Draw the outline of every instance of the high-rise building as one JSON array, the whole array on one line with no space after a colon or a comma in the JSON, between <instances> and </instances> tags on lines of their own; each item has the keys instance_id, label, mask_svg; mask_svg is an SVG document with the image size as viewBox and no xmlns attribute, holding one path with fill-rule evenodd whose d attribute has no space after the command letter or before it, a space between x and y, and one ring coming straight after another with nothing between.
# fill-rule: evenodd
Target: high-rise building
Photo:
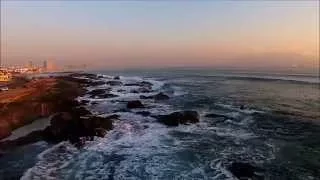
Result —
<instances>
[{"instance_id":1,"label":"high-rise building","mask_svg":"<svg viewBox=\"0 0 320 180\"><path fill-rule=\"evenodd\" d=\"M30 61L29 60L27 68L28 67L29 69L33 69L34 67L33 68L33 63L34 62Z\"/></svg>"},{"instance_id":2,"label":"high-rise building","mask_svg":"<svg viewBox=\"0 0 320 180\"><path fill-rule=\"evenodd\" d=\"M47 71L48 67L48 65L47 60L44 60L43 63L43 68L42 66L43 70L43 71Z\"/></svg>"}]
</instances>

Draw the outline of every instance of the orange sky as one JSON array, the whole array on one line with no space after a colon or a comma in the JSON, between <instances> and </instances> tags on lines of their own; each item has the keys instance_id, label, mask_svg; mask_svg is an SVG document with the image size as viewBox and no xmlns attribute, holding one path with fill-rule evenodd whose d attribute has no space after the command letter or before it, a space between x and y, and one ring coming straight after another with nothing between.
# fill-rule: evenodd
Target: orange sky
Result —
<instances>
[{"instance_id":1,"label":"orange sky","mask_svg":"<svg viewBox=\"0 0 320 180\"><path fill-rule=\"evenodd\" d=\"M241 66L255 67L260 65L267 66L297 66L316 66L319 58L319 7L317 1L300 2L294 1L276 2L254 2L250 1L234 2L126 2L68 2L58 1L42 2L36 1L27 3L22 1L6 2L1 1L1 57L5 64L24 64L30 60L40 62L46 59L50 59L60 64L72 64L83 63L90 64L94 67L144 67L153 66L157 67L168 66Z\"/></svg>"}]
</instances>

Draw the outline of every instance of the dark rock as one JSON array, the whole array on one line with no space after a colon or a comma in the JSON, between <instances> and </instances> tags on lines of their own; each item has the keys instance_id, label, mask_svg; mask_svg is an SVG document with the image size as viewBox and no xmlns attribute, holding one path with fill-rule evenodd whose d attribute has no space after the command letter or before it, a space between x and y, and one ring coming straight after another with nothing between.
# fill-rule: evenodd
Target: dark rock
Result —
<instances>
[{"instance_id":1,"label":"dark rock","mask_svg":"<svg viewBox=\"0 0 320 180\"><path fill-rule=\"evenodd\" d=\"M142 101L136 100L132 101L129 101L127 104L127 108L131 109L136 108L144 108L144 105L140 102Z\"/></svg>"},{"instance_id":2,"label":"dark rock","mask_svg":"<svg viewBox=\"0 0 320 180\"><path fill-rule=\"evenodd\" d=\"M161 92L157 94L154 96L155 101L156 100L168 100L169 98L169 96Z\"/></svg>"},{"instance_id":3,"label":"dark rock","mask_svg":"<svg viewBox=\"0 0 320 180\"><path fill-rule=\"evenodd\" d=\"M139 83L143 86L152 86L153 84L149 82L145 81L143 81Z\"/></svg>"},{"instance_id":4,"label":"dark rock","mask_svg":"<svg viewBox=\"0 0 320 180\"><path fill-rule=\"evenodd\" d=\"M97 105L99 103L95 101L94 101L90 103L92 104L90 105Z\"/></svg>"},{"instance_id":5,"label":"dark rock","mask_svg":"<svg viewBox=\"0 0 320 180\"><path fill-rule=\"evenodd\" d=\"M99 77L95 74L90 74L86 73L88 74L83 74L81 75L91 79L96 79Z\"/></svg>"},{"instance_id":6,"label":"dark rock","mask_svg":"<svg viewBox=\"0 0 320 180\"><path fill-rule=\"evenodd\" d=\"M107 130L111 130L113 128L112 123L113 122L109 120L111 119L100 117L92 117L88 119L90 125L92 126L92 125L96 128L103 128Z\"/></svg>"},{"instance_id":7,"label":"dark rock","mask_svg":"<svg viewBox=\"0 0 320 180\"><path fill-rule=\"evenodd\" d=\"M75 100L63 99L65 100L57 99L56 102L56 112L72 111L73 107L79 106L81 104L77 101Z\"/></svg>"},{"instance_id":8,"label":"dark rock","mask_svg":"<svg viewBox=\"0 0 320 180\"><path fill-rule=\"evenodd\" d=\"M143 116L149 116L151 113L147 111L139 111L141 112L137 112L135 113Z\"/></svg>"},{"instance_id":9,"label":"dark rock","mask_svg":"<svg viewBox=\"0 0 320 180\"><path fill-rule=\"evenodd\" d=\"M138 83L126 83L128 84L124 84L124 86L142 86Z\"/></svg>"},{"instance_id":10,"label":"dark rock","mask_svg":"<svg viewBox=\"0 0 320 180\"><path fill-rule=\"evenodd\" d=\"M235 120L235 118L220 114L212 113L208 113L210 114L206 114L205 117L212 118L217 118L222 119L222 117L225 121L227 119L234 120Z\"/></svg>"},{"instance_id":11,"label":"dark rock","mask_svg":"<svg viewBox=\"0 0 320 180\"><path fill-rule=\"evenodd\" d=\"M59 113L52 117L50 126L46 128L43 132L45 140L49 141L58 142L65 140L69 140L72 144L82 144L83 137L87 138L92 140L94 136L104 136L106 131L112 129L112 120L107 118L99 117L94 116L94 117L81 118L77 114L73 113L63 112L65 113Z\"/></svg>"},{"instance_id":12,"label":"dark rock","mask_svg":"<svg viewBox=\"0 0 320 180\"><path fill-rule=\"evenodd\" d=\"M153 84L149 82L145 81L141 81L143 82L132 83L128 83L123 86L137 86L146 88L151 89Z\"/></svg>"},{"instance_id":13,"label":"dark rock","mask_svg":"<svg viewBox=\"0 0 320 180\"><path fill-rule=\"evenodd\" d=\"M148 96L142 95L141 94L140 99L153 99L155 97L153 96Z\"/></svg>"},{"instance_id":14,"label":"dark rock","mask_svg":"<svg viewBox=\"0 0 320 180\"><path fill-rule=\"evenodd\" d=\"M180 124L184 124L195 123L199 122L199 115L197 111L181 111L179 112L175 112L168 115L164 115L158 116L158 120L162 123L168 126L177 126Z\"/></svg>"},{"instance_id":15,"label":"dark rock","mask_svg":"<svg viewBox=\"0 0 320 180\"><path fill-rule=\"evenodd\" d=\"M92 96L96 96L101 95L109 91L111 89L95 89L89 92L87 93Z\"/></svg>"},{"instance_id":16,"label":"dark rock","mask_svg":"<svg viewBox=\"0 0 320 180\"><path fill-rule=\"evenodd\" d=\"M105 93L111 89L96 89L91 91L87 94L91 95L90 98L109 98L118 97L118 95L113 94L109 93Z\"/></svg>"},{"instance_id":17,"label":"dark rock","mask_svg":"<svg viewBox=\"0 0 320 180\"><path fill-rule=\"evenodd\" d=\"M114 94L108 93L107 94L99 95L98 98L112 98L117 97L119 96Z\"/></svg>"},{"instance_id":18,"label":"dark rock","mask_svg":"<svg viewBox=\"0 0 320 180\"><path fill-rule=\"evenodd\" d=\"M71 113L74 113L79 116L83 116L92 115L91 112L84 107L81 106L79 107L74 108L73 112Z\"/></svg>"},{"instance_id":19,"label":"dark rock","mask_svg":"<svg viewBox=\"0 0 320 180\"><path fill-rule=\"evenodd\" d=\"M67 112L63 113L59 113L55 115L51 118L51 125L44 130L44 135L46 140L57 142L65 140L67 140L70 134L70 132L69 131L76 127L72 127L72 121L74 121L74 117L69 113L65 113Z\"/></svg>"},{"instance_id":20,"label":"dark rock","mask_svg":"<svg viewBox=\"0 0 320 180\"><path fill-rule=\"evenodd\" d=\"M259 168L255 167L252 165L248 163L238 162L233 162L229 168L228 166L228 170L235 176L239 179L253 179L255 177L256 179L260 177L261 180L261 175L259 175L263 170Z\"/></svg>"},{"instance_id":21,"label":"dark rock","mask_svg":"<svg viewBox=\"0 0 320 180\"><path fill-rule=\"evenodd\" d=\"M119 119L120 115L116 114L112 114L114 115L107 116L106 119Z\"/></svg>"},{"instance_id":22,"label":"dark rock","mask_svg":"<svg viewBox=\"0 0 320 180\"><path fill-rule=\"evenodd\" d=\"M212 118L223 118L227 119L228 117L224 115L220 114L210 113L211 114L206 114L205 117Z\"/></svg>"},{"instance_id":23,"label":"dark rock","mask_svg":"<svg viewBox=\"0 0 320 180\"><path fill-rule=\"evenodd\" d=\"M103 128L96 128L95 131L95 136L102 137L104 137L106 135L107 131Z\"/></svg>"},{"instance_id":24,"label":"dark rock","mask_svg":"<svg viewBox=\"0 0 320 180\"><path fill-rule=\"evenodd\" d=\"M80 103L80 105L85 105L89 103L91 101L87 100L81 100Z\"/></svg>"},{"instance_id":25,"label":"dark rock","mask_svg":"<svg viewBox=\"0 0 320 180\"><path fill-rule=\"evenodd\" d=\"M96 81L88 83L92 86L98 86L107 84L103 81Z\"/></svg>"},{"instance_id":26,"label":"dark rock","mask_svg":"<svg viewBox=\"0 0 320 180\"><path fill-rule=\"evenodd\" d=\"M148 93L152 92L152 90L148 88L143 87L141 88L140 88L137 90L141 93Z\"/></svg>"},{"instance_id":27,"label":"dark rock","mask_svg":"<svg viewBox=\"0 0 320 180\"><path fill-rule=\"evenodd\" d=\"M142 87L141 88L135 89L130 92L133 93L148 93L152 92L152 90L148 88Z\"/></svg>"},{"instance_id":28,"label":"dark rock","mask_svg":"<svg viewBox=\"0 0 320 180\"><path fill-rule=\"evenodd\" d=\"M119 81L109 81L105 83L109 85L112 86L121 86L123 83Z\"/></svg>"},{"instance_id":29,"label":"dark rock","mask_svg":"<svg viewBox=\"0 0 320 180\"><path fill-rule=\"evenodd\" d=\"M137 90L132 90L129 92L134 93L139 93L139 91Z\"/></svg>"},{"instance_id":30,"label":"dark rock","mask_svg":"<svg viewBox=\"0 0 320 180\"><path fill-rule=\"evenodd\" d=\"M116 76L115 75L114 80L120 80L120 76Z\"/></svg>"}]
</instances>

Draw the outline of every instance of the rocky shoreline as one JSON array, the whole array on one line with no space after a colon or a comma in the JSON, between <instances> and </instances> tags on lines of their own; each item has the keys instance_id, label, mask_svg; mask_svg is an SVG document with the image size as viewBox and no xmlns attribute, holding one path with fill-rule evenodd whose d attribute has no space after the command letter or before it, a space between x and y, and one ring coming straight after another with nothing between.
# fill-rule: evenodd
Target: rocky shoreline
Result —
<instances>
[{"instance_id":1,"label":"rocky shoreline","mask_svg":"<svg viewBox=\"0 0 320 180\"><path fill-rule=\"evenodd\" d=\"M45 141L54 144L64 141L68 141L78 148L82 147L86 141L92 141L97 137L104 137L109 131L113 129L113 122L121 118L113 111L111 115L105 117L95 115L86 109L85 105L94 103L78 97L86 96L95 99L104 99L118 97L115 93L117 91L109 91L114 86L119 86L124 87L133 86L137 88L132 90L129 93L155 93L150 95L142 95L130 100L122 100L126 106L118 112L132 112L146 117L148 116L154 118L156 122L165 125L167 128L197 123L200 121L200 115L197 111L191 110L184 110L158 115L152 113L148 108L149 105L143 100L160 101L170 100L170 96L163 92L156 93L152 88L153 84L149 82L143 81L127 84L121 82L121 77L105 78L98 75L80 73L82 74L72 74L35 80L39 84L48 87L43 89L36 85L35 88L38 93L29 95L21 100L16 101L13 105L6 105L6 109L0 113L0 122L15 123L12 129L8 125L6 130L4 126L0 126L2 132L3 128L7 132L5 135L1 134L0 138L6 137L15 128L23 126L31 122L36 117L43 117L51 115L50 120L50 125L44 129L30 132L28 135L12 140L0 141L0 156L4 154L11 149L20 146L40 141ZM240 179L245 178L255 178L259 179L263 170L252 165L250 163L233 161L227 168L232 174ZM218 118L220 121L232 118L221 114L212 113L204 116L208 118ZM8 116L9 113L14 114L18 112L19 116ZM30 108L36 108L31 112ZM39 105L41 109L36 109Z\"/></svg>"},{"instance_id":2,"label":"rocky shoreline","mask_svg":"<svg viewBox=\"0 0 320 180\"><path fill-rule=\"evenodd\" d=\"M116 116L104 117L95 116L82 106L84 102L78 102L76 98L86 93L85 87L97 84L98 83L84 79L79 79L80 74L71 74L67 75L32 80L21 87L25 89L25 91L35 91L26 95L22 98L1 104L0 119L0 139L3 139L9 136L14 129L24 126L41 117L46 117L51 116L50 123L51 125L44 129L45 130L34 131L23 137L13 140L9 140L0 142L0 149L5 150L13 147L43 140L50 142L57 143L61 141L68 140L79 147L85 140L92 140L94 136L104 136L108 130L112 129L112 119L117 118ZM96 75L86 74L81 74L81 76L96 77ZM17 96L24 91L21 90L14 95Z\"/></svg>"},{"instance_id":3,"label":"rocky shoreline","mask_svg":"<svg viewBox=\"0 0 320 180\"><path fill-rule=\"evenodd\" d=\"M9 149L12 147L23 145L42 140L49 142L56 143L67 140L79 147L87 140L93 140L95 136L104 137L109 130L113 127L112 122L119 117L116 114L106 117L95 116L83 106L88 102L84 101L77 101L76 98L87 94L94 98L108 98L117 96L109 93L107 89L97 89L89 91L87 87L97 86L106 84L110 86L140 86L134 93L143 92L151 92L151 83L143 81L137 84L120 84L119 77L115 77L111 80L107 82L101 80L99 75L82 73L80 74L75 74L64 75L55 77L33 80L38 81L34 88L38 90L41 89L40 85L48 87L44 91L40 91L37 95L32 94L21 100L7 104L0 114L1 120L1 124L7 124L7 126L1 125L1 139L10 135L11 131L17 128L25 125L40 117L47 117L51 115L49 126L43 130L34 131L23 137L13 140L9 140L0 142L0 149ZM183 111L161 116L152 116L149 111L145 111L144 116L151 116L159 120L158 122L168 126L177 126L181 124L195 123L199 122L199 114L195 111ZM127 101L127 109L142 109L146 106L139 100ZM163 93L159 93L152 96L146 96L140 97L141 99L168 100L169 96Z\"/></svg>"}]
</instances>

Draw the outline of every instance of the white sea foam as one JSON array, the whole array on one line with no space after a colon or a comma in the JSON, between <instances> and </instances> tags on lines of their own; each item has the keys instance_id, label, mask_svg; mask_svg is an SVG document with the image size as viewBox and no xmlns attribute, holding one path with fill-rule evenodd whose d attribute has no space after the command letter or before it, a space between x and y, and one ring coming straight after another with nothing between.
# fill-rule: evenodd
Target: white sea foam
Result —
<instances>
[{"instance_id":1,"label":"white sea foam","mask_svg":"<svg viewBox=\"0 0 320 180\"><path fill-rule=\"evenodd\" d=\"M226 138L230 138L236 142L253 139L255 135L241 128L235 129L231 127L216 127L209 126L208 122L201 122L197 124L187 125L183 125L173 128L169 128L164 125L157 122L157 120L151 117L145 117L135 113L141 111L147 111L154 115L168 114L176 110L171 105L151 100L140 100L148 107L144 109L133 109L128 112L116 112L120 116L119 120L114 121L114 129L108 132L104 138L98 138L93 142L89 142L80 150L75 148L67 142L60 143L45 151L38 156L39 160L35 166L26 171L22 180L33 179L108 179L108 177L116 179L205 179L235 179L232 175L222 164L219 158L209 164L212 171L208 173L206 169L208 165L201 162L194 161L190 162L187 157L182 158L183 153L188 153L191 151L186 147L191 146L197 141L178 138L172 134L176 132L198 135L205 137L213 135ZM134 86L112 86L106 85L89 88L91 90L102 87L111 89L110 93L118 95L119 97L103 99L88 98L88 96L80 97L77 100L88 100L91 102L96 102L99 104L87 106L91 109L106 116L126 106L126 101L138 99L140 95L153 95L161 91L164 82L136 77L127 77L121 76L120 80L123 84L147 81L152 83L153 93L130 93L133 88L139 88ZM231 110L236 109L235 113L228 115L237 118L243 114L251 114L230 106L225 106ZM227 148L216 152L222 159L224 154L229 155L231 150ZM185 93L178 87L174 87L174 96L178 96ZM244 118L237 124L225 124L233 126L248 123L249 119ZM195 152L193 154L198 161L201 157ZM108 78L113 78L110 76L102 76ZM200 111L201 114L205 113Z\"/></svg>"},{"instance_id":2,"label":"white sea foam","mask_svg":"<svg viewBox=\"0 0 320 180\"><path fill-rule=\"evenodd\" d=\"M35 166L27 170L21 178L22 180L39 179L56 179L57 177L57 172L58 170L67 166L69 161L72 159L75 154L79 153L79 151L74 147L68 143L66 142L62 142L46 150L37 156L39 161L38 161Z\"/></svg>"}]
</instances>

